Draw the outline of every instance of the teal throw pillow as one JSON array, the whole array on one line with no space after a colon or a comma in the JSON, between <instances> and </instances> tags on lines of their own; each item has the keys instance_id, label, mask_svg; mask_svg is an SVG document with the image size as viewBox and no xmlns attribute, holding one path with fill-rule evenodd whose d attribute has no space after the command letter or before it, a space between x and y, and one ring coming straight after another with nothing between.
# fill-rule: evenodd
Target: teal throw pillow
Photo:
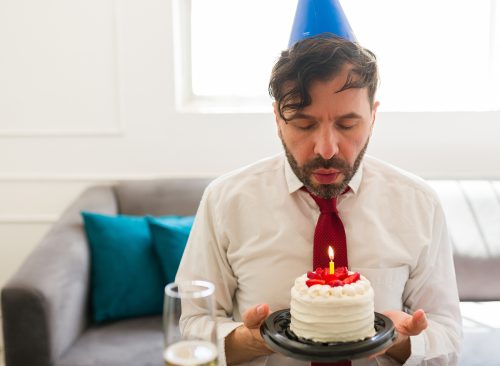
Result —
<instances>
[{"instance_id":1,"label":"teal throw pillow","mask_svg":"<svg viewBox=\"0 0 500 366\"><path fill-rule=\"evenodd\" d=\"M160 262L153 247L149 226L146 218L122 215L112 216L87 212L82 212L85 230L87 235L91 253L91 297L92 319L97 323L122 318L161 314L163 305L163 297L165 282Z\"/></svg>"},{"instance_id":2,"label":"teal throw pillow","mask_svg":"<svg viewBox=\"0 0 500 366\"><path fill-rule=\"evenodd\" d=\"M174 282L177 271L187 242L192 225L194 220L194 216L172 216L160 218L147 217L150 228L154 248L160 260L163 269L165 281L168 283Z\"/></svg>"}]
</instances>

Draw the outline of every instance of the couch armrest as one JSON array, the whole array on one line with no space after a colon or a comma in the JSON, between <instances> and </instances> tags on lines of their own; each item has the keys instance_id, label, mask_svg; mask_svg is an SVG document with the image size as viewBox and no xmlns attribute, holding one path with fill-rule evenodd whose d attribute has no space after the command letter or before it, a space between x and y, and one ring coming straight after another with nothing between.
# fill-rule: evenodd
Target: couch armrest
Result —
<instances>
[{"instance_id":1,"label":"couch armrest","mask_svg":"<svg viewBox=\"0 0 500 366\"><path fill-rule=\"evenodd\" d=\"M50 365L72 344L88 323L89 303L88 298L90 259L89 251L80 216L80 211L84 210L112 214L117 212L116 200L112 188L107 186L89 188L66 210L44 238L36 247L2 289L1 298L6 366Z\"/></svg>"},{"instance_id":2,"label":"couch armrest","mask_svg":"<svg viewBox=\"0 0 500 366\"><path fill-rule=\"evenodd\" d=\"M476 257L454 254L454 258L459 296L461 301L479 302L490 301L500 301L500 287L497 282L500 277L500 256Z\"/></svg>"}]
</instances>

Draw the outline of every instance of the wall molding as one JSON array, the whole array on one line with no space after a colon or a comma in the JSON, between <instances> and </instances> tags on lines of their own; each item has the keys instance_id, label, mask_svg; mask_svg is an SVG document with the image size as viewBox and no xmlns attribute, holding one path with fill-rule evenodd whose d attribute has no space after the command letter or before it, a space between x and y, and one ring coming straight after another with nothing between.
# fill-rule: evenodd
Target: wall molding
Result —
<instances>
[{"instance_id":1,"label":"wall molding","mask_svg":"<svg viewBox=\"0 0 500 366\"><path fill-rule=\"evenodd\" d=\"M215 177L220 174L215 173L213 174L183 173L159 174L154 173L142 174L102 174L96 173L72 175L66 174L37 174L0 173L0 184L3 182L58 182L79 183L92 182L101 183L107 183L112 184L119 181L126 180L141 180L164 179L193 178L206 178Z\"/></svg>"},{"instance_id":2,"label":"wall molding","mask_svg":"<svg viewBox=\"0 0 500 366\"><path fill-rule=\"evenodd\" d=\"M112 13L111 17L112 27L112 40L111 44L112 54L112 60L114 67L112 78L113 78L112 85L114 92L112 99L112 103L114 107L113 120L113 128L106 127L102 129L78 129L70 130L59 128L43 130L30 128L24 129L0 129L0 138L30 138L47 137L56 138L79 137L121 137L125 134L122 122L122 116L120 105L121 98L120 81L120 72L118 56L118 31L117 4L117 0L111 0Z\"/></svg>"},{"instance_id":3,"label":"wall molding","mask_svg":"<svg viewBox=\"0 0 500 366\"><path fill-rule=\"evenodd\" d=\"M56 215L2 215L0 218L0 225L17 224L22 225L31 224L35 224L50 225L56 222L59 216Z\"/></svg>"},{"instance_id":4,"label":"wall molding","mask_svg":"<svg viewBox=\"0 0 500 366\"><path fill-rule=\"evenodd\" d=\"M122 137L124 134L124 130L120 125L115 129L107 129L99 130L101 129L89 130L75 130L71 131L62 129L46 130L39 130L31 129L15 131L16 130L0 130L0 138L22 138L55 137Z\"/></svg>"}]
</instances>

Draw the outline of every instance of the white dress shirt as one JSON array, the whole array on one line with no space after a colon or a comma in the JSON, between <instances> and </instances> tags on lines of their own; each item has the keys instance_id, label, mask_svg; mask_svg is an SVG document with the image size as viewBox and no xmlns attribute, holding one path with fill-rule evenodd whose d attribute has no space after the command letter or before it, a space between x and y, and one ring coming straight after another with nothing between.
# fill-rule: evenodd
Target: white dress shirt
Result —
<instances>
[{"instance_id":1,"label":"white dress shirt","mask_svg":"<svg viewBox=\"0 0 500 366\"><path fill-rule=\"evenodd\" d=\"M203 279L214 282L216 286L216 312L220 345L229 333L241 324L242 315L248 308L261 303L268 303L272 312L290 307L290 291L296 277L312 269L313 238L316 223L320 213L318 207L310 195L300 189L303 185L293 172L283 153L217 178L208 186L201 201L176 280ZM349 269L359 272L370 280L375 292L375 311L382 313L387 310L422 309L427 313L429 326L424 332L411 338L411 356L404 365L456 365L461 341L461 318L452 255L443 211L436 195L423 180L366 155L363 162L349 184L351 190L338 199L338 210L346 231ZM253 360L246 365L307 365L309 363L288 358L279 353ZM372 360L364 359L354 361L353 365L387 365L398 364L387 355ZM202 334L205 322L210 320L197 317L190 321L186 331ZM222 346L221 364L225 365L225 357Z\"/></svg>"}]
</instances>

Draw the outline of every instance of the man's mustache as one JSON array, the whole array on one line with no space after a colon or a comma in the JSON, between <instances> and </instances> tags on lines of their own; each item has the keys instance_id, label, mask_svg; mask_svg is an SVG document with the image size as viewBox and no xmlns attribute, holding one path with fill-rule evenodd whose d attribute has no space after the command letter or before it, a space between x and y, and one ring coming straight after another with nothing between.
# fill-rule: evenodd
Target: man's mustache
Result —
<instances>
[{"instance_id":1,"label":"man's mustache","mask_svg":"<svg viewBox=\"0 0 500 366\"><path fill-rule=\"evenodd\" d=\"M320 157L317 157L312 160L306 163L302 168L306 170L311 170L319 168L329 169L333 168L344 171L349 170L351 168L348 163L343 160L336 157L332 157L332 158L327 160Z\"/></svg>"}]
</instances>

